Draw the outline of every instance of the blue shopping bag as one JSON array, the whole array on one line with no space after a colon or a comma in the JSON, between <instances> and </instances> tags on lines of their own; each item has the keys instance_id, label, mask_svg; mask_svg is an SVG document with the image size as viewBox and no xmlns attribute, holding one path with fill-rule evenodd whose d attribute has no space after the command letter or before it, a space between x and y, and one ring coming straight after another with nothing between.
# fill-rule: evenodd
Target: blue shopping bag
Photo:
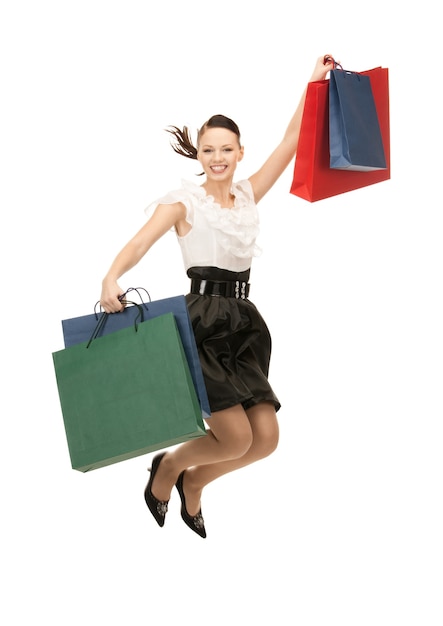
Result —
<instances>
[{"instance_id":1,"label":"blue shopping bag","mask_svg":"<svg viewBox=\"0 0 443 626\"><path fill-rule=\"evenodd\" d=\"M83 316L61 320L64 338L65 348L84 342L89 340L97 327L97 323L101 316L105 316L96 337L104 336L140 322L140 314L145 322L146 321L168 313L173 313L182 342L199 403L201 407L203 418L210 417L211 413L205 385L192 326L184 294L160 300L143 302L134 306L128 306L120 313L110 314L94 312ZM132 291L138 292L138 288L131 288L126 292L125 297Z\"/></svg>"},{"instance_id":2,"label":"blue shopping bag","mask_svg":"<svg viewBox=\"0 0 443 626\"><path fill-rule=\"evenodd\" d=\"M357 171L387 170L387 164L381 131L369 75L343 70L339 64L335 64L336 69L331 70L329 84L329 137L330 169Z\"/></svg>"}]
</instances>

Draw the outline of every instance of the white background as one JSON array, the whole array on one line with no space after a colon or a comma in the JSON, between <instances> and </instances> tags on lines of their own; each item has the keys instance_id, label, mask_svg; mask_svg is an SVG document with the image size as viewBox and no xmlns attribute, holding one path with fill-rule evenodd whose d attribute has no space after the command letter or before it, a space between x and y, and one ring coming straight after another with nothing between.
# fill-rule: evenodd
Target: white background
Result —
<instances>
[{"instance_id":1,"label":"white background","mask_svg":"<svg viewBox=\"0 0 443 626\"><path fill-rule=\"evenodd\" d=\"M434 4L342 3L239 2L208 3L201 0L36 2L5 1L0 11L1 132L2 378L1 499L2 623L12 626L36 623L49 625L244 624L439 626L443 623L442 591L442 250L440 53ZM330 52L347 69L359 71L382 65L390 71L392 180L311 205L289 193L292 165L260 205L262 254L252 265L252 297L270 326L274 344L271 381L284 407L280 410L281 442L276 453L261 463L221 479L206 489L202 505L209 537L203 541L181 522L177 494L173 494L165 527L158 528L143 502L151 455L85 474L71 470L51 355L63 347L61 319L89 313L99 296L102 277L117 252L144 222L143 207L187 178L196 181L197 164L174 155L164 128L171 124L196 128L213 113L223 113L238 121L246 151L237 178L251 175L281 138L318 56ZM148 287L153 300L186 292L188 286L175 237L168 234L121 284Z\"/></svg>"}]
</instances>

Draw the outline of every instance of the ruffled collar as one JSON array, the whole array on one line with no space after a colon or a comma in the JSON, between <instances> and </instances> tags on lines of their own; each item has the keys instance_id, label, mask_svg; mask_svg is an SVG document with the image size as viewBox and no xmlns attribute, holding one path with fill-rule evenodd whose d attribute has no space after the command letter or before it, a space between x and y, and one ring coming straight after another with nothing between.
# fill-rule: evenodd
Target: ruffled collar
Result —
<instances>
[{"instance_id":1,"label":"ruffled collar","mask_svg":"<svg viewBox=\"0 0 443 626\"><path fill-rule=\"evenodd\" d=\"M250 201L240 184L233 182L231 186L230 192L234 197L234 206L231 208L222 207L219 203L216 202L213 195L207 194L206 190L202 186L187 180L182 180L182 185L184 189L191 193L207 206L210 205L216 209L225 211L230 211L243 208L250 204Z\"/></svg>"},{"instance_id":2,"label":"ruffled collar","mask_svg":"<svg viewBox=\"0 0 443 626\"><path fill-rule=\"evenodd\" d=\"M215 230L219 231L218 241L225 251L239 258L246 258L260 255L261 250L256 243L256 239L259 233L259 217L257 207L252 198L252 192L249 181L233 183L231 187L231 192L234 197L234 206L228 209L222 207L215 201L213 196L207 194L204 188L190 181L183 180L182 184L184 189L195 197L204 213L208 222Z\"/></svg>"}]
</instances>

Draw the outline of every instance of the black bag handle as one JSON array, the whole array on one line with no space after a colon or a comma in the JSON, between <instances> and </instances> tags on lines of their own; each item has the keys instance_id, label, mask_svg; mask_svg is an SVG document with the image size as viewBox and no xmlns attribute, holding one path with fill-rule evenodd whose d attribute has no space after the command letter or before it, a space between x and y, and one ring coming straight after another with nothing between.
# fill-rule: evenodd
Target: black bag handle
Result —
<instances>
[{"instance_id":1,"label":"black bag handle","mask_svg":"<svg viewBox=\"0 0 443 626\"><path fill-rule=\"evenodd\" d=\"M143 290L146 294L148 298L149 302L151 302L151 297L149 293L145 288L141 287L131 287L127 289L127 290L123 295L122 297L129 293L129 292L134 291L136 292L140 299L140 303L144 305L147 310L149 309L144 301L143 303L143 299L139 292Z\"/></svg>"},{"instance_id":2,"label":"black bag handle","mask_svg":"<svg viewBox=\"0 0 443 626\"><path fill-rule=\"evenodd\" d=\"M143 300L142 296L140 295L140 291L144 291L147 294L149 302L151 302L151 297L149 293L145 288L141 287L130 287L122 294L118 298L122 303L127 302L128 304L132 304L136 305L136 303L123 300L128 293L132 291L136 292L140 299L140 303L144 306L146 310L148 310L148 306ZM96 306L100 305L100 313L102 311L99 299L96 303L94 307L94 313L97 320L99 319Z\"/></svg>"},{"instance_id":3,"label":"black bag handle","mask_svg":"<svg viewBox=\"0 0 443 626\"><path fill-rule=\"evenodd\" d=\"M110 314L111 313L102 312L97 324L96 325L86 346L86 348L89 348L93 340L97 338L100 334L104 328L107 320ZM135 306L138 308L138 312L134 320L134 324L135 332L139 331L138 330L138 320L141 324L144 320L143 309L141 305L135 302L130 301L122 299L123 297L121 295L120 299L123 305L130 304ZM97 312L96 315L97 318Z\"/></svg>"}]
</instances>

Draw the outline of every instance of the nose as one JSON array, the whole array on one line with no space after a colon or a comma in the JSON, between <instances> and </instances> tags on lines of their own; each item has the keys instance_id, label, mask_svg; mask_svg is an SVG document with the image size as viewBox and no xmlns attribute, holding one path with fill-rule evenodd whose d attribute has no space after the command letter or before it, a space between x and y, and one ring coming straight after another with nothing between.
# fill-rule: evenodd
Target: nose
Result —
<instances>
[{"instance_id":1,"label":"nose","mask_svg":"<svg viewBox=\"0 0 443 626\"><path fill-rule=\"evenodd\" d=\"M223 160L223 154L221 150L215 150L213 154L213 161L217 163L222 162Z\"/></svg>"}]
</instances>

